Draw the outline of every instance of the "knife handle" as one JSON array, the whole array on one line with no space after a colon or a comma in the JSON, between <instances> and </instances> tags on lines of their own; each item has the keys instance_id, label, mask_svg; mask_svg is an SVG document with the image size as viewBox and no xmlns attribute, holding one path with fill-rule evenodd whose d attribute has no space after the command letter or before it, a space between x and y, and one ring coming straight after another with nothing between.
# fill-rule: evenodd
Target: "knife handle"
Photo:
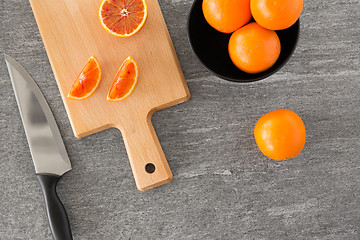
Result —
<instances>
[{"instance_id":1,"label":"knife handle","mask_svg":"<svg viewBox=\"0 0 360 240\"><path fill-rule=\"evenodd\" d=\"M67 214L63 205L58 196L56 192L56 186L61 176L56 175L42 174L37 174L38 181L39 181L42 188L45 200L47 213L48 218L51 230L54 240L73 240L72 236L69 222Z\"/></svg>"}]
</instances>

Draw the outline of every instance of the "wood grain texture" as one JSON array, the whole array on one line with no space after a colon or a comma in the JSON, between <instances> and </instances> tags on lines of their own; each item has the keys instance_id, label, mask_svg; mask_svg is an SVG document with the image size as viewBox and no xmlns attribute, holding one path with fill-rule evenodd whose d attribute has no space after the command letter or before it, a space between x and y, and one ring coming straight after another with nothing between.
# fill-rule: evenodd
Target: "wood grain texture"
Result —
<instances>
[{"instance_id":1,"label":"wood grain texture","mask_svg":"<svg viewBox=\"0 0 360 240\"><path fill-rule=\"evenodd\" d=\"M62 97L75 135L80 138L114 126L122 132L137 186L142 191L152 188L171 181L172 174L151 123L152 114L156 111L186 101L191 97L181 69L157 0L148 0L148 18L144 26L138 34L129 38L121 38L111 35L104 30L98 19L99 0L79 0L75 1L69 0L60 1L52 0L47 1L37 0L30 0L31 5ZM68 92L87 59L93 55L97 57L102 67L103 76L99 87L92 97L84 101L74 101L66 98ZM123 101L115 103L106 101L106 96L115 75L121 64L128 56L132 56L139 65L139 82L130 97ZM155 172L150 174L145 171L145 166L148 162L155 165Z\"/></svg>"},{"instance_id":2,"label":"wood grain texture","mask_svg":"<svg viewBox=\"0 0 360 240\"><path fill-rule=\"evenodd\" d=\"M1 37L0 48L19 61L29 72L44 93L61 131L73 168L58 184L58 192L67 210L75 240L126 240L130 239L203 240L227 239L246 240L358 240L360 235L360 170L359 166L360 146L360 56L359 0L320 0L304 1L299 43L290 61L275 75L256 83L242 84L227 82L213 76L198 62L189 45L186 33L187 15L193 0L159 0L162 11L192 96L188 102L154 113L152 121L174 176L173 182L142 193L136 189L121 133L113 128L79 139L75 138L70 124L29 3L18 0L0 0ZM34 173L34 168L4 60L0 62L0 222L0 240L26 239L51 240L42 194ZM307 128L307 141L303 152L295 159L284 162L271 161L258 151L253 135L253 126L263 114L279 108L289 108L301 116Z\"/></svg>"}]
</instances>

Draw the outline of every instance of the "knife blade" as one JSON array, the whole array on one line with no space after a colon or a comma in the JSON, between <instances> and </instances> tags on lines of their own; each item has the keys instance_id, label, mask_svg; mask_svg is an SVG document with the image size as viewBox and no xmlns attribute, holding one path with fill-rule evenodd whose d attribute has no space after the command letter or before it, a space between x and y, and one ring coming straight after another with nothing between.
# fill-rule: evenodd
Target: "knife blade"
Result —
<instances>
[{"instance_id":1,"label":"knife blade","mask_svg":"<svg viewBox=\"0 0 360 240\"><path fill-rule=\"evenodd\" d=\"M8 55L4 54L5 59L20 113L34 165L37 178L42 188L45 200L47 214L52 234L55 240L70 240L72 237L70 226L66 211L56 192L56 186L62 175L71 170L71 164L58 128L50 108L40 90L28 72L15 60Z\"/></svg>"}]
</instances>

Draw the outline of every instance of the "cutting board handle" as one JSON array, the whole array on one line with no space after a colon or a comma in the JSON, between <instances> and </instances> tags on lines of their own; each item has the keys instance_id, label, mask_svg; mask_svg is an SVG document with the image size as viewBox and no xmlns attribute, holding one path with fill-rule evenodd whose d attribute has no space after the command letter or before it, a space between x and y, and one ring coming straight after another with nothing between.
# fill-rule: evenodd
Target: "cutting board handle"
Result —
<instances>
[{"instance_id":1,"label":"cutting board handle","mask_svg":"<svg viewBox=\"0 0 360 240\"><path fill-rule=\"evenodd\" d=\"M126 125L119 126L118 128L122 133L125 145L137 187L141 192L170 182L173 178L170 168L164 154L161 146L151 122L151 113L147 117L142 120L129 121Z\"/></svg>"}]
</instances>

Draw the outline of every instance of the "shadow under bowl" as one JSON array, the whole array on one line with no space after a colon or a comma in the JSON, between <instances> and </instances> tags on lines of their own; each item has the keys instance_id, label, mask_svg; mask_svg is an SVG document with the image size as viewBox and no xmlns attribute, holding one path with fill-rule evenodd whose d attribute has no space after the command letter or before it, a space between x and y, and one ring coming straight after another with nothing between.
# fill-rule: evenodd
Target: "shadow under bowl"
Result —
<instances>
[{"instance_id":1,"label":"shadow under bowl","mask_svg":"<svg viewBox=\"0 0 360 240\"><path fill-rule=\"evenodd\" d=\"M299 20L288 29L276 31L281 43L281 50L280 55L276 62L272 67L265 71L260 73L254 74L245 73L236 67L231 60L228 51L228 44L231 34L221 33L210 26L205 19L202 10L202 0L195 0L190 10L187 27L188 33L188 38L192 49L195 55L205 68L215 75L223 79L236 82L251 82L263 79L273 74L283 67L288 60L290 59L296 47L299 36L300 24Z\"/></svg>"}]
</instances>

